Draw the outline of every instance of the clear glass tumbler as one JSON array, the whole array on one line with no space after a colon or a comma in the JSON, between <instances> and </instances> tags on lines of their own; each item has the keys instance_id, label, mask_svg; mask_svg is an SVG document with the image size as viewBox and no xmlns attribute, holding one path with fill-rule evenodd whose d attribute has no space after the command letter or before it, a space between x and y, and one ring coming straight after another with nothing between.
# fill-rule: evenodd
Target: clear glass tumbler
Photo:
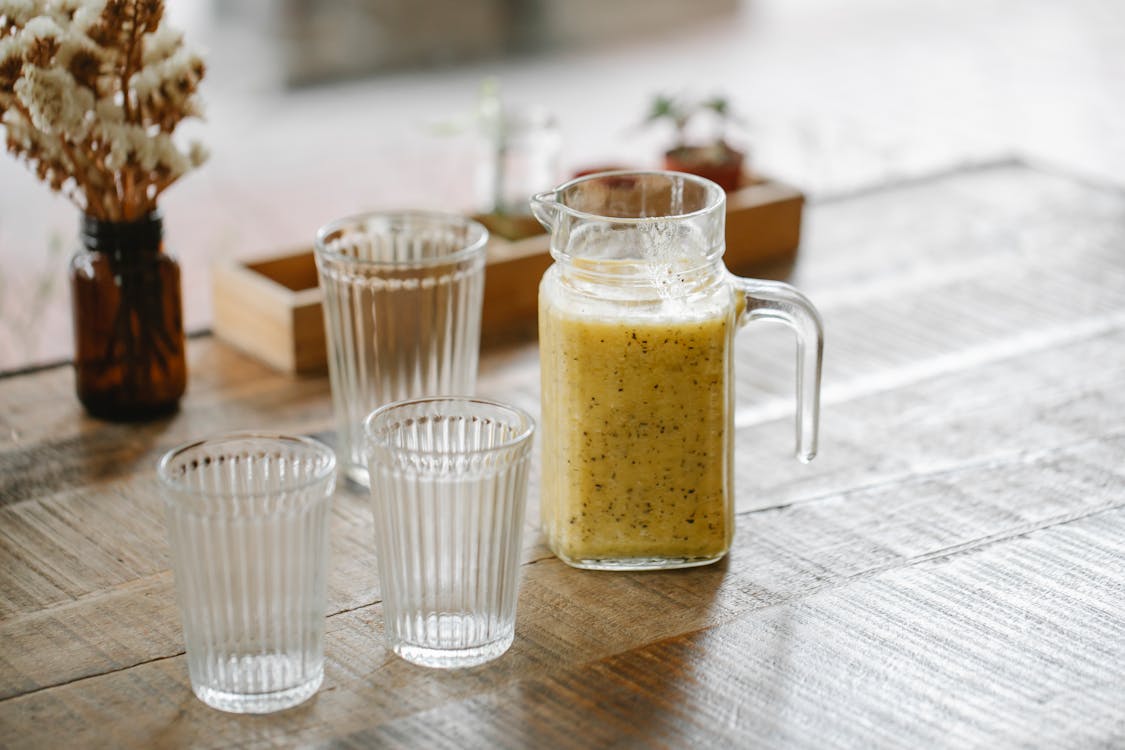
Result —
<instances>
[{"instance_id":1,"label":"clear glass tumbler","mask_svg":"<svg viewBox=\"0 0 1125 750\"><path fill-rule=\"evenodd\" d=\"M316 259L322 289L331 387L336 417L338 454L346 475L364 486L369 482L363 452L363 419L375 408L394 401L432 395L471 395L475 390L478 363L487 230L477 222L459 216L426 212L368 213L332 222L317 232Z\"/></svg>"},{"instance_id":2,"label":"clear glass tumbler","mask_svg":"<svg viewBox=\"0 0 1125 750\"><path fill-rule=\"evenodd\" d=\"M192 689L200 700L217 709L239 713L266 713L294 706L314 694L322 682L327 554L327 523L334 484L336 460L331 448L307 438L240 432L188 444L166 453L159 466Z\"/></svg>"},{"instance_id":3,"label":"clear glass tumbler","mask_svg":"<svg viewBox=\"0 0 1125 750\"><path fill-rule=\"evenodd\" d=\"M387 646L408 661L430 667L466 667L486 662L506 652L513 640L530 451L534 426L532 418L520 409L495 402L462 398L434 398L390 404L373 412L365 422L378 565L382 591Z\"/></svg>"}]
</instances>

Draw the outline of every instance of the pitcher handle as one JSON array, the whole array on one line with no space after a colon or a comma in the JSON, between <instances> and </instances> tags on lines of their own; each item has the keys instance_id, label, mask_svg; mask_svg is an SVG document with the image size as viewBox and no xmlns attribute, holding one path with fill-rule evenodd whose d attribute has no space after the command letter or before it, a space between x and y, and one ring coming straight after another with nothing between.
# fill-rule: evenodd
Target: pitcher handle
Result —
<instances>
[{"instance_id":1,"label":"pitcher handle","mask_svg":"<svg viewBox=\"0 0 1125 750\"><path fill-rule=\"evenodd\" d=\"M815 457L817 451L820 387L823 352L823 327L821 317L810 300L793 286L780 282L731 276L732 281L743 297L744 306L737 321L739 328L754 320L769 319L782 321L795 331L797 340L796 393L797 400L796 421L797 440L796 457L805 464Z\"/></svg>"}]
</instances>

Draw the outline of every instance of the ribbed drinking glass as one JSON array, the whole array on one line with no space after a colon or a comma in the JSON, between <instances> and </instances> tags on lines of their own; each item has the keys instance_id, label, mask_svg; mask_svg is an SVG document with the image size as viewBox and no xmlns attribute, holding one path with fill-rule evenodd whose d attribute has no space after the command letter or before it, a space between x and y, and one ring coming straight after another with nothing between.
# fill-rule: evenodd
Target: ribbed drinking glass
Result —
<instances>
[{"instance_id":1,"label":"ribbed drinking glass","mask_svg":"<svg viewBox=\"0 0 1125 750\"><path fill-rule=\"evenodd\" d=\"M337 462L330 447L306 438L240 432L188 444L166 453L159 465L191 684L198 698L214 708L239 713L266 713L296 705L314 694L322 682L327 554L327 524Z\"/></svg>"},{"instance_id":2,"label":"ribbed drinking glass","mask_svg":"<svg viewBox=\"0 0 1125 750\"><path fill-rule=\"evenodd\" d=\"M391 404L373 412L365 422L378 566L382 592L386 642L391 649L408 661L431 667L463 667L482 663L502 655L513 642L530 450L535 423L524 411L497 402L460 398L435 398Z\"/></svg>"},{"instance_id":3,"label":"ribbed drinking glass","mask_svg":"<svg viewBox=\"0 0 1125 750\"><path fill-rule=\"evenodd\" d=\"M322 289L331 387L336 417L338 455L346 475L363 485L369 483L363 452L363 419L375 408L394 401L436 395L471 395L475 390L478 363L487 230L475 221L455 215L421 212L365 214L332 222L317 232L316 259Z\"/></svg>"}]
</instances>

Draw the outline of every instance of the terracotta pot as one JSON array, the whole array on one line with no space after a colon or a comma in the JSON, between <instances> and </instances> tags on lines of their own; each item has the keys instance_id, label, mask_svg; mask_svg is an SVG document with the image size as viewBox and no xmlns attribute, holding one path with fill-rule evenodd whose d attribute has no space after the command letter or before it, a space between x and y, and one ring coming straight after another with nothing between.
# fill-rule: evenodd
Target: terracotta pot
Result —
<instances>
[{"instance_id":1,"label":"terracotta pot","mask_svg":"<svg viewBox=\"0 0 1125 750\"><path fill-rule=\"evenodd\" d=\"M725 145L718 146L686 146L670 150L665 153L664 164L665 169L693 174L711 180L728 192L736 190L741 186L744 160L744 153Z\"/></svg>"}]
</instances>

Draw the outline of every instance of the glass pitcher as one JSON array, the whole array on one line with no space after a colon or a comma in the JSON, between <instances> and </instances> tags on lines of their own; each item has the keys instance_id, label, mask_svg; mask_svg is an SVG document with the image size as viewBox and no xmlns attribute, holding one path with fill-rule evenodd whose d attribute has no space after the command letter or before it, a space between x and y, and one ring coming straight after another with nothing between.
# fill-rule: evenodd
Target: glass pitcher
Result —
<instances>
[{"instance_id":1,"label":"glass pitcher","mask_svg":"<svg viewBox=\"0 0 1125 750\"><path fill-rule=\"evenodd\" d=\"M823 337L820 317L807 297L785 283L735 277L723 266L725 192L704 178L672 172L607 172L577 179L532 198L532 211L549 232L553 261L539 288L542 462L541 505L543 527L551 550L568 565L589 569L644 570L705 565L719 560L729 551L733 530L733 370L731 350L735 331L753 319L770 318L788 323L797 333L797 457L806 463L815 456Z\"/></svg>"}]
</instances>

